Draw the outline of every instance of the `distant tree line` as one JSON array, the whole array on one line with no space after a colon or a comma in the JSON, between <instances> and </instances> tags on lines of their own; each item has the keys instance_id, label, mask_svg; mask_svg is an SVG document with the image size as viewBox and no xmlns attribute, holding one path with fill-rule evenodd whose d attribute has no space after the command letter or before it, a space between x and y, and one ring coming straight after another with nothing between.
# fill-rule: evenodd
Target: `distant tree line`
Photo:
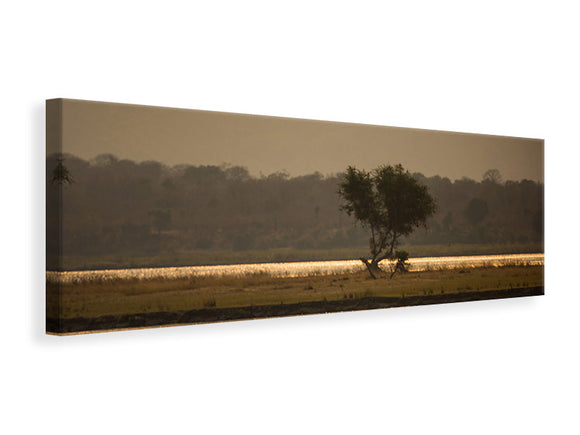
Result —
<instances>
[{"instance_id":1,"label":"distant tree line","mask_svg":"<svg viewBox=\"0 0 580 435\"><path fill-rule=\"evenodd\" d=\"M186 252L283 248L318 249L353 247L368 247L368 233L340 208L339 185L345 174L325 175L319 173L292 177L283 171L257 177L251 176L246 168L238 166L207 166L181 165L170 167L154 161L136 162L105 154L88 161L69 155L62 156L52 155L47 157L47 201L56 201L59 188L62 192L63 205L62 246L64 255L103 255L107 254L154 255ZM531 180L503 181L498 171L488 171L480 182L466 178L454 181L438 176L426 177L419 173L412 174L419 183L426 186L437 203L437 213L427 221L427 229L417 230L402 242L412 244L491 243L516 243L539 242L543 241L543 184ZM55 253L58 245L58 234L47 233L48 252ZM74 183L50 182L57 173L74 179Z\"/></svg>"}]
</instances>

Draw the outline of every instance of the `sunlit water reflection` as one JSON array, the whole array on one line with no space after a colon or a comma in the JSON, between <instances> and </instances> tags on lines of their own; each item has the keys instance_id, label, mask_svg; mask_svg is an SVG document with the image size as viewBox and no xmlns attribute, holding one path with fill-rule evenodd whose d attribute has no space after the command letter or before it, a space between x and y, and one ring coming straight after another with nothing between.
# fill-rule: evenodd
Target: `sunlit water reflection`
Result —
<instances>
[{"instance_id":1,"label":"sunlit water reflection","mask_svg":"<svg viewBox=\"0 0 580 435\"><path fill-rule=\"evenodd\" d=\"M319 261L225 265L128 269L83 271L53 272L47 272L47 281L68 283L128 279L148 280L153 279L174 279L200 277L243 276L260 274L269 276L290 277L331 274L363 271L365 267L360 260L342 260L338 261ZM544 265L544 254L512 254L510 255L490 255L443 257L426 257L409 259L410 271L415 272L433 269L439 269L510 265L513 264ZM388 262L382 266L388 268Z\"/></svg>"}]
</instances>

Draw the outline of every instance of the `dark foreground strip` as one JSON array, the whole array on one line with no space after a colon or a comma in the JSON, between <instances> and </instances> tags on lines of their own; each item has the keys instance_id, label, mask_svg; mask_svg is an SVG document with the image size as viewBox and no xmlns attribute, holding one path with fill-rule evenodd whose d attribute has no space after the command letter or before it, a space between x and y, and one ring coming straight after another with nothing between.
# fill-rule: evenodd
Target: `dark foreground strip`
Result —
<instances>
[{"instance_id":1,"label":"dark foreground strip","mask_svg":"<svg viewBox=\"0 0 580 435\"><path fill-rule=\"evenodd\" d=\"M459 293L451 294L439 294L419 296L410 296L402 298L386 297L368 297L328 301L302 302L303 303L252 306L229 308L211 308L187 311L145 313L141 314L109 315L94 318L46 319L46 331L55 334L67 334L85 332L93 332L117 329L131 329L180 324L208 323L239 320L291 316L335 312L365 310L385 308L483 300L544 295L544 286L527 288Z\"/></svg>"}]
</instances>

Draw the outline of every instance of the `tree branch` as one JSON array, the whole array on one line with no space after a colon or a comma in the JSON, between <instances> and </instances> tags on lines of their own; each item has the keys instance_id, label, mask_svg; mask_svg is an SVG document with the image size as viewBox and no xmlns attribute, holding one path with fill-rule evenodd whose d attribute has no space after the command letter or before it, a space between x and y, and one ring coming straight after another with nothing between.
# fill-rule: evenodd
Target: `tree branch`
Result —
<instances>
[{"instance_id":1,"label":"tree branch","mask_svg":"<svg viewBox=\"0 0 580 435\"><path fill-rule=\"evenodd\" d=\"M374 225L371 224L371 241L370 239L371 245L371 253L373 257L373 261L380 252L380 248L378 251L376 242Z\"/></svg>"}]
</instances>

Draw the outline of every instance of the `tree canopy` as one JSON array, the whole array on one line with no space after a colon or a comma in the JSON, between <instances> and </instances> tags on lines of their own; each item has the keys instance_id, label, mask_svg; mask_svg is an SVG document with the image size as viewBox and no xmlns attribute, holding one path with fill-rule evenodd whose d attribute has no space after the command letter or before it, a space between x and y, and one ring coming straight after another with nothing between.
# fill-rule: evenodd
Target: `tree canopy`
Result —
<instances>
[{"instance_id":1,"label":"tree canopy","mask_svg":"<svg viewBox=\"0 0 580 435\"><path fill-rule=\"evenodd\" d=\"M489 182L495 184L501 184L502 182L502 177L500 171L497 169L488 169L483 175L482 180L485 182Z\"/></svg>"},{"instance_id":2,"label":"tree canopy","mask_svg":"<svg viewBox=\"0 0 580 435\"><path fill-rule=\"evenodd\" d=\"M393 260L400 238L409 235L415 228L426 225L426 220L435 213L436 205L434 200L429 193L427 187L419 183L411 174L399 164L395 166L381 166L370 172L349 166L340 184L338 193L343 200L342 209L352 216L370 231L370 258L361 258L374 279L380 270L379 262L386 259Z\"/></svg>"}]
</instances>

